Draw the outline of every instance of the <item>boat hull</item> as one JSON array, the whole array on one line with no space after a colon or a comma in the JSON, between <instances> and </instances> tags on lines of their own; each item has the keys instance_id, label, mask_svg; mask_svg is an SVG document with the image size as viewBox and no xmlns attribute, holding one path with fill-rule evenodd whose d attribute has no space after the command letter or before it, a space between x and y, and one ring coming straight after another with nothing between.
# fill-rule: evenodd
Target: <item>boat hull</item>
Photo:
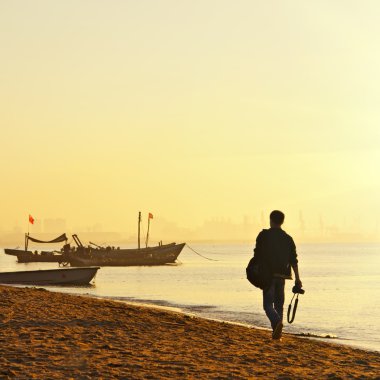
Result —
<instances>
[{"instance_id":1,"label":"boat hull","mask_svg":"<svg viewBox=\"0 0 380 380\"><path fill-rule=\"evenodd\" d=\"M6 254L16 256L21 252L23 252L33 254L32 251L28 251L17 249L4 248L5 255Z\"/></svg>"},{"instance_id":2,"label":"boat hull","mask_svg":"<svg viewBox=\"0 0 380 380\"><path fill-rule=\"evenodd\" d=\"M172 243L155 247L151 247L139 249L85 249L70 253L69 257L65 257L65 261L69 262L71 266L77 266L77 267L93 265L98 266L150 266L174 263L184 247L185 243L179 244Z\"/></svg>"},{"instance_id":3,"label":"boat hull","mask_svg":"<svg viewBox=\"0 0 380 380\"><path fill-rule=\"evenodd\" d=\"M60 263L64 261L63 256L62 254L56 254L52 252L47 251L43 251L39 253L28 251L22 250L18 250L18 252L11 253L16 256L19 263L40 262L55 262Z\"/></svg>"},{"instance_id":4,"label":"boat hull","mask_svg":"<svg viewBox=\"0 0 380 380\"><path fill-rule=\"evenodd\" d=\"M12 284L35 285L85 285L90 283L95 276L99 267L84 267L82 268L66 268L42 270L28 271L4 272L0 272L0 284Z\"/></svg>"}]
</instances>

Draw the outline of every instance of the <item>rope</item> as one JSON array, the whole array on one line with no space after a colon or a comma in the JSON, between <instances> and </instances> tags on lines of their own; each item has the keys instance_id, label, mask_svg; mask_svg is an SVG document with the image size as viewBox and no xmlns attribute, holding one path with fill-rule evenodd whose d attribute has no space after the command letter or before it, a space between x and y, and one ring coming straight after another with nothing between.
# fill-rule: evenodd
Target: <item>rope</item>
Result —
<instances>
[{"instance_id":1,"label":"rope","mask_svg":"<svg viewBox=\"0 0 380 380\"><path fill-rule=\"evenodd\" d=\"M293 294L292 300L291 301L288 307L287 318L288 323L290 324L294 321L298 304L298 293L295 300L295 303L293 309L293 313L292 310L292 303L294 298L296 294Z\"/></svg>"},{"instance_id":2,"label":"rope","mask_svg":"<svg viewBox=\"0 0 380 380\"><path fill-rule=\"evenodd\" d=\"M196 251L186 243L186 246L192 251L196 254L205 259L212 261L220 261L218 260L209 258L203 255Z\"/></svg>"}]
</instances>

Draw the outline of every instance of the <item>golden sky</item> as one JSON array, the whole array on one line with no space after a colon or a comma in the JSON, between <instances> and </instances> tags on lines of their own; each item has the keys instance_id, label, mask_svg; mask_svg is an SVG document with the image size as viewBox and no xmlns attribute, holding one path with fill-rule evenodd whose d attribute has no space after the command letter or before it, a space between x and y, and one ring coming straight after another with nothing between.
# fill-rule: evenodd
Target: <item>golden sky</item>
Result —
<instances>
[{"instance_id":1,"label":"golden sky","mask_svg":"<svg viewBox=\"0 0 380 380\"><path fill-rule=\"evenodd\" d=\"M323 0L313 1L138 0L64 0L0 0L0 122L2 134L0 195L2 200L0 228L8 231L15 225L25 226L29 212L36 218L65 218L69 226L86 226L100 223L105 231L135 229L137 211L149 212L187 228L199 226L206 220L222 217L241 222L244 215L258 220L262 212L266 215L275 207L287 213L287 231L298 229L300 211L309 227L323 223L349 229L358 228L364 234L380 234L377 227L380 213L380 109L380 3L376 1Z\"/></svg>"}]
</instances>

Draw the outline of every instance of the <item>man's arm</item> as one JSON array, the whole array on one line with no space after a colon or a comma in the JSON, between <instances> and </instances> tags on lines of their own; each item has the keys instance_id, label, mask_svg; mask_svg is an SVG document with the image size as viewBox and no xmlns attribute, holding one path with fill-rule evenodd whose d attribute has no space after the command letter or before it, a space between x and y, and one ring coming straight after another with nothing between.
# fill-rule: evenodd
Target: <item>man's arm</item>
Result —
<instances>
[{"instance_id":1,"label":"man's arm","mask_svg":"<svg viewBox=\"0 0 380 380\"><path fill-rule=\"evenodd\" d=\"M295 264L291 264L293 270L295 275L295 284L302 288L302 280L301 282L298 268L298 264L296 262Z\"/></svg>"},{"instance_id":2,"label":"man's arm","mask_svg":"<svg viewBox=\"0 0 380 380\"><path fill-rule=\"evenodd\" d=\"M290 263L295 275L295 284L302 288L302 282L300 279L300 277L298 267L298 261L297 257L296 248L295 244L292 238L290 236L290 247L291 245L290 254Z\"/></svg>"}]
</instances>

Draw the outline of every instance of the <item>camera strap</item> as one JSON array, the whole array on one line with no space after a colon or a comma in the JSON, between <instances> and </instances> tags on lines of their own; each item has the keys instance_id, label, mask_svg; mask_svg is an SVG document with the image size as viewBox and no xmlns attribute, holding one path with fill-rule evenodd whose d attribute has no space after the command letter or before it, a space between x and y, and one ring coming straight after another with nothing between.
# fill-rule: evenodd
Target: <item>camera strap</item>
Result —
<instances>
[{"instance_id":1,"label":"camera strap","mask_svg":"<svg viewBox=\"0 0 380 380\"><path fill-rule=\"evenodd\" d=\"M290 324L294 321L298 304L298 298L299 294L294 293L290 303L288 307L287 318L288 323ZM293 298L297 295L293 308L293 311L292 308Z\"/></svg>"}]
</instances>

